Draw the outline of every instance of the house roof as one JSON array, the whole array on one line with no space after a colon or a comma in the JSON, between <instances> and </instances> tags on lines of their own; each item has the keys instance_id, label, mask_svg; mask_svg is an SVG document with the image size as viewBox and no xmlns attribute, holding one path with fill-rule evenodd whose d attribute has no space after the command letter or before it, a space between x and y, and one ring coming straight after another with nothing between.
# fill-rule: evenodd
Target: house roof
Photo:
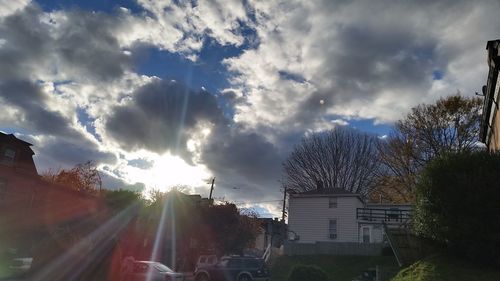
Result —
<instances>
[{"instance_id":1,"label":"house roof","mask_svg":"<svg viewBox=\"0 0 500 281\"><path fill-rule=\"evenodd\" d=\"M311 190L299 193L294 193L290 194L291 198L297 198L318 197L355 197L359 199L361 201L363 201L363 196L362 198L361 194L351 192L343 189L337 188L322 188L324 189L319 189Z\"/></svg>"},{"instance_id":2,"label":"house roof","mask_svg":"<svg viewBox=\"0 0 500 281\"><path fill-rule=\"evenodd\" d=\"M307 195L360 195L340 188L322 188L320 189L316 189L303 192L296 194Z\"/></svg>"},{"instance_id":3,"label":"house roof","mask_svg":"<svg viewBox=\"0 0 500 281\"><path fill-rule=\"evenodd\" d=\"M27 146L32 146L32 144L25 141L17 138L14 134L6 134L2 132L0 132L0 140L7 141L9 141L21 144Z\"/></svg>"}]
</instances>

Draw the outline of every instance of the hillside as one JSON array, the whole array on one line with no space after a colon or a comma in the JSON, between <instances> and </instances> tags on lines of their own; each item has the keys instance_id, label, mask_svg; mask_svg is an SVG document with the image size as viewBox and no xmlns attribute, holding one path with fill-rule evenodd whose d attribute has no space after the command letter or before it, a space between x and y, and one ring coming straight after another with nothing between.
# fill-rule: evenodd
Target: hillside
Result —
<instances>
[{"instance_id":1,"label":"hillside","mask_svg":"<svg viewBox=\"0 0 500 281\"><path fill-rule=\"evenodd\" d=\"M377 256L373 257L355 256L328 256L317 255L313 256L295 256L291 257L285 256L278 258L273 264L271 271L271 276L273 281L286 281L289 273L294 266L298 264L313 265L320 267L328 274L330 281L351 281L356 276L366 269L373 268L378 265L386 268L390 268L394 273L397 272L397 264L393 256Z\"/></svg>"},{"instance_id":2,"label":"hillside","mask_svg":"<svg viewBox=\"0 0 500 281\"><path fill-rule=\"evenodd\" d=\"M476 265L469 262L443 255L434 255L427 258L423 259L400 271L391 281L456 281L496 281L500 280L500 270Z\"/></svg>"}]
</instances>

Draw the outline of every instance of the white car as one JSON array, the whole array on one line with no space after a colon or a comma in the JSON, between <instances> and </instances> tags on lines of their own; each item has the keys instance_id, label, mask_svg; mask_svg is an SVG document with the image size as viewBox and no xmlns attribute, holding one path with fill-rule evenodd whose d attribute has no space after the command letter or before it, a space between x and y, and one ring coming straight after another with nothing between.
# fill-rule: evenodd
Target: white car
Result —
<instances>
[{"instance_id":1,"label":"white car","mask_svg":"<svg viewBox=\"0 0 500 281\"><path fill-rule=\"evenodd\" d=\"M215 255L200 255L197 262L195 269L195 271L199 268L204 267L211 266L215 265L218 261L217 256Z\"/></svg>"},{"instance_id":2,"label":"white car","mask_svg":"<svg viewBox=\"0 0 500 281\"><path fill-rule=\"evenodd\" d=\"M33 260L33 258L32 257L29 257L25 258L14 258L9 266L9 269L13 272L17 274L26 272L29 270L30 270Z\"/></svg>"},{"instance_id":3,"label":"white car","mask_svg":"<svg viewBox=\"0 0 500 281\"><path fill-rule=\"evenodd\" d=\"M174 272L173 270L163 264L158 262L148 261L134 261L130 272L126 272L124 278L125 281L184 281L185 279L183 274Z\"/></svg>"}]
</instances>

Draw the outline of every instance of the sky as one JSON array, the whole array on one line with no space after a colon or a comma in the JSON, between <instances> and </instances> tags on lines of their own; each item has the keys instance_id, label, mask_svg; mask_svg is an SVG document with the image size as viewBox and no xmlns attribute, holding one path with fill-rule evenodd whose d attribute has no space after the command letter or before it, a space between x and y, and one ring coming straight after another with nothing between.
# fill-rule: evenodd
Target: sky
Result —
<instances>
[{"instance_id":1,"label":"sky","mask_svg":"<svg viewBox=\"0 0 500 281\"><path fill-rule=\"evenodd\" d=\"M412 107L460 92L463 96L473 96L485 84L487 72L485 45L487 41L500 38L500 1L334 1L231 1L76 0L58 1L0 0L0 130L32 143L38 172L63 169L91 160L97 164L103 175L105 188L125 188L147 191L151 189L168 190L172 187L182 185L185 191L208 196L211 178L216 177L214 198L236 202L241 208L252 208L264 217L279 216L281 209L281 164L296 144L308 133L348 126L380 136L389 134L393 123L407 114Z\"/></svg>"}]
</instances>

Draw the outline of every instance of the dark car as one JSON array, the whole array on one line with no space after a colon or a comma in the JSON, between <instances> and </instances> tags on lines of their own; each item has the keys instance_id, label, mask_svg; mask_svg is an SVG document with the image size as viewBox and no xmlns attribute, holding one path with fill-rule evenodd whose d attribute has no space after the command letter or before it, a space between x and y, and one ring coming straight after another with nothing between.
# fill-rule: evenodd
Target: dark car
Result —
<instances>
[{"instance_id":1,"label":"dark car","mask_svg":"<svg viewBox=\"0 0 500 281\"><path fill-rule=\"evenodd\" d=\"M270 279L269 271L263 260L259 258L251 257L229 256L231 257L222 257L220 261L216 264L211 266L206 266L198 268L195 273L195 281L269 281Z\"/></svg>"}]
</instances>

